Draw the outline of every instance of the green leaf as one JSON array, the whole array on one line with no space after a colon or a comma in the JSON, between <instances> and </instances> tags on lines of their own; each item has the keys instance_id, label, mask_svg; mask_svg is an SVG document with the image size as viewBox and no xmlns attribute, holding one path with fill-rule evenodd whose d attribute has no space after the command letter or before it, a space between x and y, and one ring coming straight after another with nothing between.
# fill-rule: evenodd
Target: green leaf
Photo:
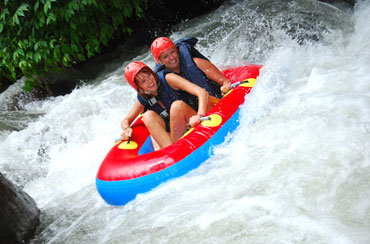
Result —
<instances>
[{"instance_id":1,"label":"green leaf","mask_svg":"<svg viewBox=\"0 0 370 244\"><path fill-rule=\"evenodd\" d=\"M45 3L44 8L44 13L47 14L48 10L51 9L51 4L50 0L49 0Z\"/></svg>"},{"instance_id":2,"label":"green leaf","mask_svg":"<svg viewBox=\"0 0 370 244\"><path fill-rule=\"evenodd\" d=\"M78 53L79 51L78 47L74 44L71 44L72 51L75 53Z\"/></svg>"},{"instance_id":3,"label":"green leaf","mask_svg":"<svg viewBox=\"0 0 370 244\"><path fill-rule=\"evenodd\" d=\"M136 15L140 18L144 18L143 10L141 9L139 5L136 5Z\"/></svg>"},{"instance_id":4,"label":"green leaf","mask_svg":"<svg viewBox=\"0 0 370 244\"><path fill-rule=\"evenodd\" d=\"M88 58L89 58L93 56L93 52L89 49L88 48L87 53Z\"/></svg>"},{"instance_id":5,"label":"green leaf","mask_svg":"<svg viewBox=\"0 0 370 244\"><path fill-rule=\"evenodd\" d=\"M68 57L65 55L63 58L62 63L63 61L63 65L67 67L68 65Z\"/></svg>"},{"instance_id":6,"label":"green leaf","mask_svg":"<svg viewBox=\"0 0 370 244\"><path fill-rule=\"evenodd\" d=\"M73 9L67 9L64 14L64 17L67 22L69 22L70 19L75 13Z\"/></svg>"},{"instance_id":7,"label":"green leaf","mask_svg":"<svg viewBox=\"0 0 370 244\"><path fill-rule=\"evenodd\" d=\"M34 54L33 60L34 59L36 63L39 63L41 60L41 54L37 52L35 53Z\"/></svg>"},{"instance_id":8,"label":"green leaf","mask_svg":"<svg viewBox=\"0 0 370 244\"><path fill-rule=\"evenodd\" d=\"M79 5L77 1L75 0L71 2L72 6L73 9L78 10L79 10Z\"/></svg>"},{"instance_id":9,"label":"green leaf","mask_svg":"<svg viewBox=\"0 0 370 244\"><path fill-rule=\"evenodd\" d=\"M34 12L38 12L37 11L39 7L39 3L41 2L37 1L34 6Z\"/></svg>"},{"instance_id":10,"label":"green leaf","mask_svg":"<svg viewBox=\"0 0 370 244\"><path fill-rule=\"evenodd\" d=\"M11 76L15 81L16 77L16 73L14 67L12 66L10 70L11 72Z\"/></svg>"},{"instance_id":11,"label":"green leaf","mask_svg":"<svg viewBox=\"0 0 370 244\"><path fill-rule=\"evenodd\" d=\"M28 11L29 5L25 3L24 3L17 9L15 14L19 16L23 16L22 17L24 16L24 11Z\"/></svg>"},{"instance_id":12,"label":"green leaf","mask_svg":"<svg viewBox=\"0 0 370 244\"><path fill-rule=\"evenodd\" d=\"M46 41L42 40L41 42L40 40L40 45L43 47L47 48L48 47L48 43Z\"/></svg>"},{"instance_id":13,"label":"green leaf","mask_svg":"<svg viewBox=\"0 0 370 244\"><path fill-rule=\"evenodd\" d=\"M27 67L27 62L23 60L21 62L20 60L18 67L19 65L19 68L23 69Z\"/></svg>"},{"instance_id":14,"label":"green leaf","mask_svg":"<svg viewBox=\"0 0 370 244\"><path fill-rule=\"evenodd\" d=\"M20 23L18 17L18 15L14 14L13 17L13 25L17 24L18 26Z\"/></svg>"},{"instance_id":15,"label":"green leaf","mask_svg":"<svg viewBox=\"0 0 370 244\"><path fill-rule=\"evenodd\" d=\"M53 13L49 13L51 14L47 17L47 21L46 22L48 26L51 22L56 22L56 17Z\"/></svg>"},{"instance_id":16,"label":"green leaf","mask_svg":"<svg viewBox=\"0 0 370 244\"><path fill-rule=\"evenodd\" d=\"M6 16L9 15L9 11L8 8L6 8L1 12L0 17L4 22L6 20Z\"/></svg>"},{"instance_id":17,"label":"green leaf","mask_svg":"<svg viewBox=\"0 0 370 244\"><path fill-rule=\"evenodd\" d=\"M49 46L52 48L54 48L54 44L56 41L56 39L52 39L51 41L50 39Z\"/></svg>"},{"instance_id":18,"label":"green leaf","mask_svg":"<svg viewBox=\"0 0 370 244\"><path fill-rule=\"evenodd\" d=\"M34 46L34 50L37 51L39 47L39 42L36 42Z\"/></svg>"},{"instance_id":19,"label":"green leaf","mask_svg":"<svg viewBox=\"0 0 370 244\"><path fill-rule=\"evenodd\" d=\"M13 59L14 61L18 59L19 55L18 52L14 52L13 55Z\"/></svg>"},{"instance_id":20,"label":"green leaf","mask_svg":"<svg viewBox=\"0 0 370 244\"><path fill-rule=\"evenodd\" d=\"M25 55L23 50L21 49L17 49L17 53L22 56L24 56Z\"/></svg>"},{"instance_id":21,"label":"green leaf","mask_svg":"<svg viewBox=\"0 0 370 244\"><path fill-rule=\"evenodd\" d=\"M39 25L36 25L36 27L38 27L39 30L41 26L42 27L45 23L45 16L43 14L39 14L38 17L39 21Z\"/></svg>"},{"instance_id":22,"label":"green leaf","mask_svg":"<svg viewBox=\"0 0 370 244\"><path fill-rule=\"evenodd\" d=\"M23 87L23 90L27 92L32 91L34 89L35 85L34 81L33 81L30 79L26 79L25 83Z\"/></svg>"},{"instance_id":23,"label":"green leaf","mask_svg":"<svg viewBox=\"0 0 370 244\"><path fill-rule=\"evenodd\" d=\"M68 45L64 45L63 47L62 45L62 51L63 53L67 53L67 54L72 52L71 49L72 48Z\"/></svg>"},{"instance_id":24,"label":"green leaf","mask_svg":"<svg viewBox=\"0 0 370 244\"><path fill-rule=\"evenodd\" d=\"M33 53L30 51L29 50L26 54L26 59L32 59L33 57Z\"/></svg>"},{"instance_id":25,"label":"green leaf","mask_svg":"<svg viewBox=\"0 0 370 244\"><path fill-rule=\"evenodd\" d=\"M124 17L129 18L127 17L131 17L133 10L131 4L127 1L122 2L124 3L123 10Z\"/></svg>"},{"instance_id":26,"label":"green leaf","mask_svg":"<svg viewBox=\"0 0 370 244\"><path fill-rule=\"evenodd\" d=\"M80 61L85 61L86 59L84 55L80 54L77 55L77 56Z\"/></svg>"},{"instance_id":27,"label":"green leaf","mask_svg":"<svg viewBox=\"0 0 370 244\"><path fill-rule=\"evenodd\" d=\"M77 28L75 23L74 22L70 22L70 25L71 29L76 30Z\"/></svg>"}]
</instances>

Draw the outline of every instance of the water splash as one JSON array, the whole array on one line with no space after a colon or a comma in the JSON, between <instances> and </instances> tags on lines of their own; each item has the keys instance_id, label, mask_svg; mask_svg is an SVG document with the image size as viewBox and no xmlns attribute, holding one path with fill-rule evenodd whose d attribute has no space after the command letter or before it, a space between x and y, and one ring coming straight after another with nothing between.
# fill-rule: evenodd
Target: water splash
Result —
<instances>
[{"instance_id":1,"label":"water splash","mask_svg":"<svg viewBox=\"0 0 370 244\"><path fill-rule=\"evenodd\" d=\"M120 131L119 123L136 98L129 86L122 85L122 69L130 60L123 60L120 69L103 75L92 85L80 87L68 95L31 103L25 106L25 111L41 113L40 117L19 131L3 134L0 141L0 169L20 185L36 200L42 211L42 224L34 243L228 243L369 243L370 205L369 199L370 143L370 109L368 65L370 57L368 50L370 5L368 1L358 2L354 14L322 3L309 1L229 1L215 12L183 23L170 36L174 39L189 35L199 38L199 49L219 66L241 65L247 62L264 64L261 75L242 109L240 126L227 143L217 148L215 156L197 169L182 177L166 183L122 207L112 207L105 204L96 192L94 184L96 171ZM141 51L134 60L142 60L153 67L154 63L148 51ZM297 25L304 19L311 22Z\"/></svg>"}]
</instances>

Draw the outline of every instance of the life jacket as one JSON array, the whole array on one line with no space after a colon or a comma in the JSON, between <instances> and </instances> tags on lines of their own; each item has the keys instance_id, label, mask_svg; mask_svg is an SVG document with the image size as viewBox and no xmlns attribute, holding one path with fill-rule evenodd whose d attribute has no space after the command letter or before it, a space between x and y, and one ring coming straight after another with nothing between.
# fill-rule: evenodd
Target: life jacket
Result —
<instances>
[{"instance_id":1,"label":"life jacket","mask_svg":"<svg viewBox=\"0 0 370 244\"><path fill-rule=\"evenodd\" d=\"M137 98L142 105L144 106L145 110L151 110L157 113L165 120L167 126L168 125L169 121L170 110L171 104L175 101L180 99L179 93L168 85L164 77L164 71L162 71L157 73L159 77L158 84L157 96L155 97L149 98L145 98L139 94L138 93ZM162 107L157 101L161 101L165 108Z\"/></svg>"},{"instance_id":2,"label":"life jacket","mask_svg":"<svg viewBox=\"0 0 370 244\"><path fill-rule=\"evenodd\" d=\"M173 43L178 47L180 55L180 73L179 75L206 90L210 95L219 98L223 98L220 89L220 85L214 81L209 79L196 65L193 60L193 57L201 58L209 61L206 57L202 55L199 51L194 48L194 45L199 41L195 38L191 37L187 37L180 39ZM194 109L197 110L198 104L198 99L194 96L185 92L180 92L181 97ZM162 65L157 65L156 71L167 70L165 73L171 72Z\"/></svg>"}]
</instances>

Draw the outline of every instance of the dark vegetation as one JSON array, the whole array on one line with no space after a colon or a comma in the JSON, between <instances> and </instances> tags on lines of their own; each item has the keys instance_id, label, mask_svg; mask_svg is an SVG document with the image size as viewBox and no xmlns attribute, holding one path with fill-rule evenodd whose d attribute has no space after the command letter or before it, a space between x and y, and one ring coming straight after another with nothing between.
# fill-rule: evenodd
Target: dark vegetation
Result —
<instances>
[{"instance_id":1,"label":"dark vegetation","mask_svg":"<svg viewBox=\"0 0 370 244\"><path fill-rule=\"evenodd\" d=\"M149 45L155 37L168 34L172 26L182 20L189 19L217 8L224 0L175 1L171 0L109 0L103 1L93 0L0 0L0 92L4 91L6 88L22 76L26 77L24 91L32 91L38 97L46 95L57 95L69 93L81 81L87 81L93 79L102 69L107 62L119 58L120 49L131 50L136 47L145 44ZM355 5L355 0L320 0L332 4L345 3Z\"/></svg>"},{"instance_id":2,"label":"dark vegetation","mask_svg":"<svg viewBox=\"0 0 370 244\"><path fill-rule=\"evenodd\" d=\"M129 46L147 43L157 36L167 34L171 26L179 21L197 16L219 6L224 0L201 0L194 2L188 1L154 0L109 0L103 1L92 0L0 0L0 92L24 75L26 79L24 90L29 91L36 88L50 95L64 94L73 89L78 79L92 79L96 72L85 72L78 69L84 64L99 57L104 53L112 52L118 46L125 43ZM52 88L55 80L66 80L65 84ZM63 77L66 73L69 77Z\"/></svg>"}]
</instances>

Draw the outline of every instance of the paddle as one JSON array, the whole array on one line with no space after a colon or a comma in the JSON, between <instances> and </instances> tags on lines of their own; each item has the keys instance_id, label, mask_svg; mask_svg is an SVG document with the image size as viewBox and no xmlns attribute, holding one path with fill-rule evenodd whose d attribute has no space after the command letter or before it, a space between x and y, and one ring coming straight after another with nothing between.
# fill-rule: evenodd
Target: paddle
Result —
<instances>
[{"instance_id":1,"label":"paddle","mask_svg":"<svg viewBox=\"0 0 370 244\"><path fill-rule=\"evenodd\" d=\"M247 83L248 83L248 80L246 80L242 81L236 82L231 85L231 88L233 88L242 84Z\"/></svg>"},{"instance_id":2,"label":"paddle","mask_svg":"<svg viewBox=\"0 0 370 244\"><path fill-rule=\"evenodd\" d=\"M238 81L240 82L236 82L231 85L231 88L233 88L240 85L242 82Z\"/></svg>"},{"instance_id":3,"label":"paddle","mask_svg":"<svg viewBox=\"0 0 370 244\"><path fill-rule=\"evenodd\" d=\"M201 122L207 120L211 120L211 117L207 116L203 117L201 117L200 120Z\"/></svg>"},{"instance_id":4,"label":"paddle","mask_svg":"<svg viewBox=\"0 0 370 244\"><path fill-rule=\"evenodd\" d=\"M119 138L117 138L113 141L116 143L123 140L120 136ZM130 142L130 137L128 137L127 142L128 145Z\"/></svg>"}]
</instances>

